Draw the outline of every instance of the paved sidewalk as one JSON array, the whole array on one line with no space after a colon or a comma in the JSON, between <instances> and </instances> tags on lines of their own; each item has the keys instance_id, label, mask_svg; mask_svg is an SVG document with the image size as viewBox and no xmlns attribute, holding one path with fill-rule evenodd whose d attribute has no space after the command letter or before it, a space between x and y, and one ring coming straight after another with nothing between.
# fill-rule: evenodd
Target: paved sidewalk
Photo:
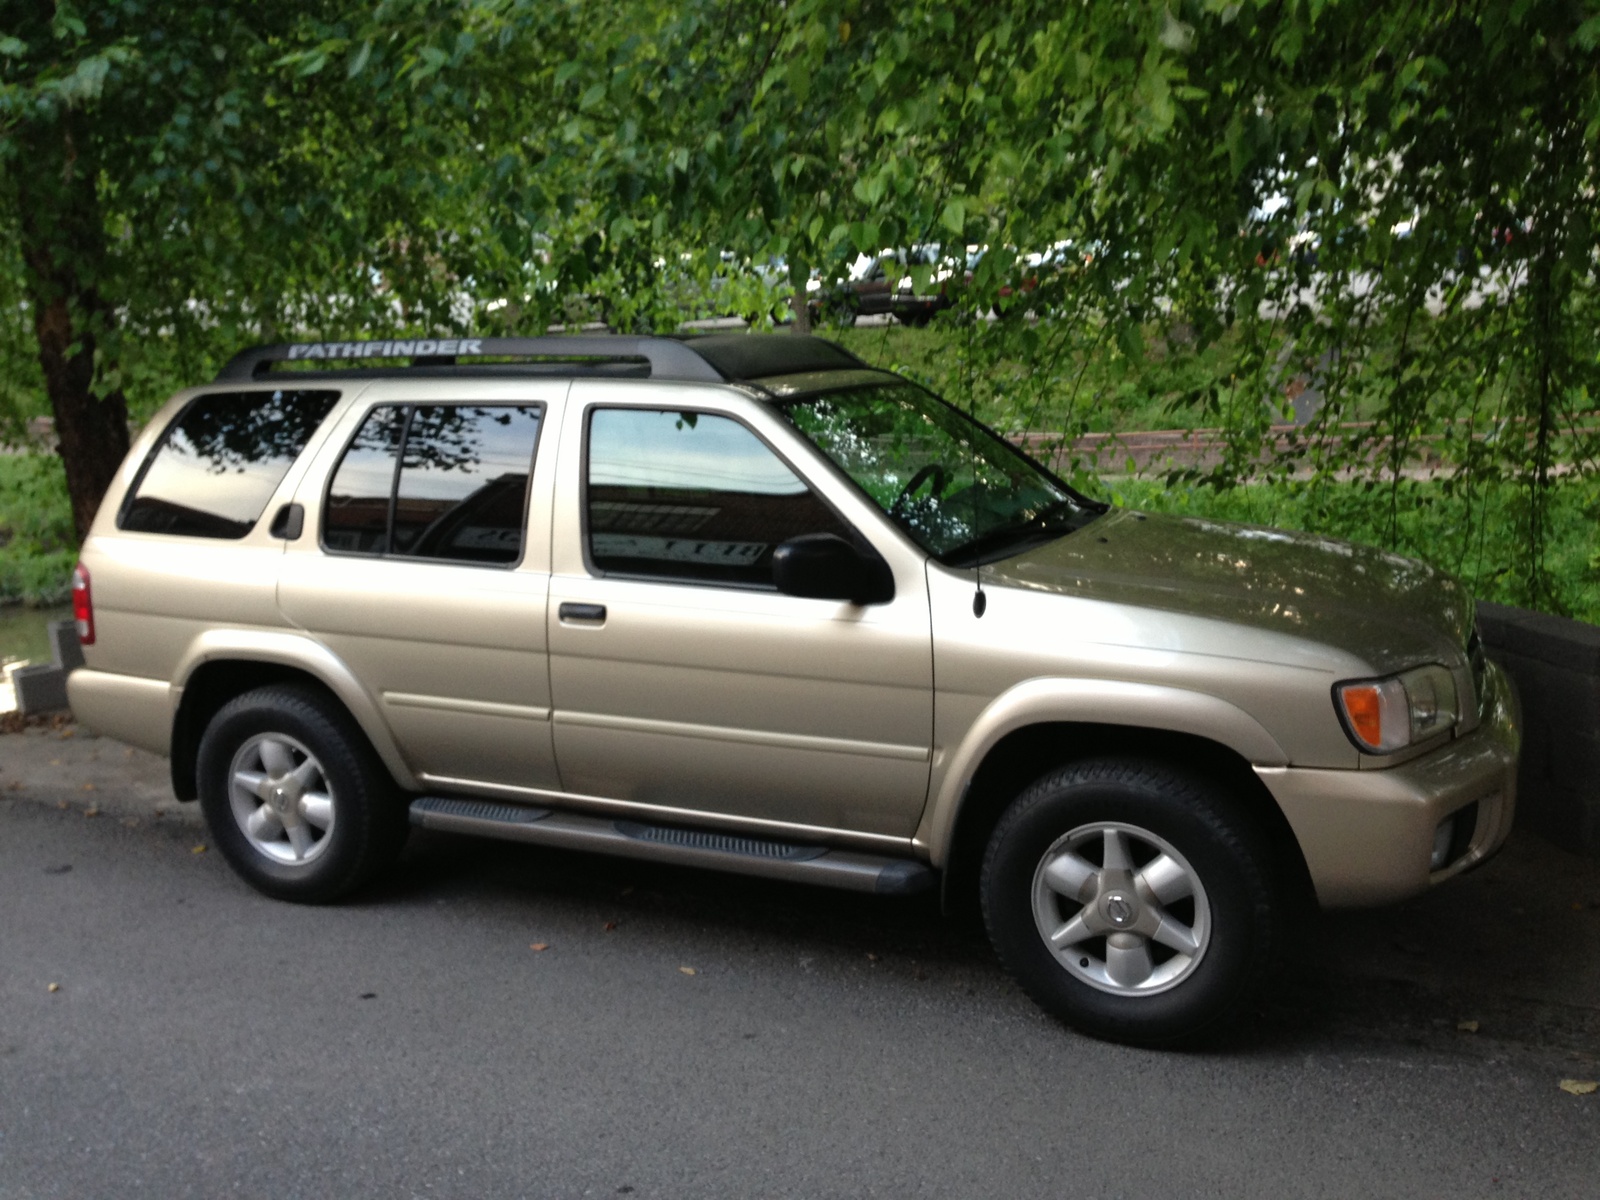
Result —
<instances>
[{"instance_id":1,"label":"paved sidewalk","mask_svg":"<svg viewBox=\"0 0 1600 1200\"><path fill-rule=\"evenodd\" d=\"M1263 1015L1269 1025L1294 1026L1301 1010L1318 1010L1351 1029L1383 1030L1400 1037L1479 1037L1569 1050L1589 1079L1600 1075L1600 863L1574 856L1532 835L1517 832L1499 856L1478 870L1414 900L1384 909L1326 914L1308 964L1276 993ZM36 725L0 736L0 795L81 812L85 819L192 829L196 846L207 842L197 805L172 798L166 760L101 738L67 722L57 728Z\"/></svg>"},{"instance_id":2,"label":"paved sidewalk","mask_svg":"<svg viewBox=\"0 0 1600 1200\"><path fill-rule=\"evenodd\" d=\"M202 828L198 805L176 801L171 791L168 760L95 735L68 720L59 718L43 723L31 722L19 732L0 733L0 796L24 798L81 812L86 818L120 821L134 825L157 821Z\"/></svg>"}]
</instances>

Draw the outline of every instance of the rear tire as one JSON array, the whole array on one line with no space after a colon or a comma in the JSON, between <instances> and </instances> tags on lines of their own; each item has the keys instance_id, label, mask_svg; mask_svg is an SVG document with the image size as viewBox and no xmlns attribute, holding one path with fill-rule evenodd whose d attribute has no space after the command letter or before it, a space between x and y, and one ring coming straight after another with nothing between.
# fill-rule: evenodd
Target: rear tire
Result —
<instances>
[{"instance_id":1,"label":"rear tire","mask_svg":"<svg viewBox=\"0 0 1600 1200\"><path fill-rule=\"evenodd\" d=\"M1000 960L1042 1008L1089 1035L1132 1044L1171 1045L1200 1040L1236 1018L1264 985L1283 938L1285 906L1274 885L1270 845L1244 806L1215 782L1163 763L1113 758L1075 763L1049 773L1019 795L998 823L987 849L980 881L985 925Z\"/></svg>"},{"instance_id":2,"label":"rear tire","mask_svg":"<svg viewBox=\"0 0 1600 1200\"><path fill-rule=\"evenodd\" d=\"M335 702L310 687L276 684L236 697L216 713L201 738L196 770L200 804L215 844L243 880L273 898L305 903L322 903L337 899L368 881L396 857L408 834L408 814L397 790L355 722Z\"/></svg>"}]
</instances>

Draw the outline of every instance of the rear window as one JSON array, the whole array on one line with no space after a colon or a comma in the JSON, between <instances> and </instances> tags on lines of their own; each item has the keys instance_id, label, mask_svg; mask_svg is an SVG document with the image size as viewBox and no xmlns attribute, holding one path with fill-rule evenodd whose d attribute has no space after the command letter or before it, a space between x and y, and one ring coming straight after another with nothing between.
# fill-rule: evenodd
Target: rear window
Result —
<instances>
[{"instance_id":1,"label":"rear window","mask_svg":"<svg viewBox=\"0 0 1600 1200\"><path fill-rule=\"evenodd\" d=\"M251 531L290 467L339 397L338 391L274 390L203 395L191 402L163 434L145 464L120 515L118 525L122 530L238 540Z\"/></svg>"}]
</instances>

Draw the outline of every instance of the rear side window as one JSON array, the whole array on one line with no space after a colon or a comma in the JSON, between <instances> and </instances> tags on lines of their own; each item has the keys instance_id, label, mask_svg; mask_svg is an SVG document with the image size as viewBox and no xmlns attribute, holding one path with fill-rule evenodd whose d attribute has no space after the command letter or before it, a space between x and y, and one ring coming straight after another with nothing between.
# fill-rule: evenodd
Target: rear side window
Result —
<instances>
[{"instance_id":1,"label":"rear side window","mask_svg":"<svg viewBox=\"0 0 1600 1200\"><path fill-rule=\"evenodd\" d=\"M323 544L330 550L358 554L387 555L488 564L512 564L522 558L528 482L541 420L540 406L492 405L429 405L377 407L363 422L336 470L324 510Z\"/></svg>"},{"instance_id":2,"label":"rear side window","mask_svg":"<svg viewBox=\"0 0 1600 1200\"><path fill-rule=\"evenodd\" d=\"M338 391L277 390L203 395L191 402L165 431L144 466L119 516L118 525L122 530L238 540L251 531L288 470L339 397Z\"/></svg>"}]
</instances>

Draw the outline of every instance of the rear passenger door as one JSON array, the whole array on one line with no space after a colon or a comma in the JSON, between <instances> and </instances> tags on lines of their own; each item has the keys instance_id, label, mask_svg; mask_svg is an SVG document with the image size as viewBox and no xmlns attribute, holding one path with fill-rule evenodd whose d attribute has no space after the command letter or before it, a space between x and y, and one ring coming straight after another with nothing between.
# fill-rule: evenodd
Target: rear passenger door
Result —
<instances>
[{"instance_id":1,"label":"rear passenger door","mask_svg":"<svg viewBox=\"0 0 1600 1200\"><path fill-rule=\"evenodd\" d=\"M443 787L498 786L557 787L550 732L545 617L549 575L548 514L551 469L540 449L550 412L566 389L565 383L462 382L452 393L399 380L374 386L331 439L299 498L306 508L305 532L286 553L278 595L283 612L342 658L380 704L404 757L421 780Z\"/></svg>"}]
</instances>

